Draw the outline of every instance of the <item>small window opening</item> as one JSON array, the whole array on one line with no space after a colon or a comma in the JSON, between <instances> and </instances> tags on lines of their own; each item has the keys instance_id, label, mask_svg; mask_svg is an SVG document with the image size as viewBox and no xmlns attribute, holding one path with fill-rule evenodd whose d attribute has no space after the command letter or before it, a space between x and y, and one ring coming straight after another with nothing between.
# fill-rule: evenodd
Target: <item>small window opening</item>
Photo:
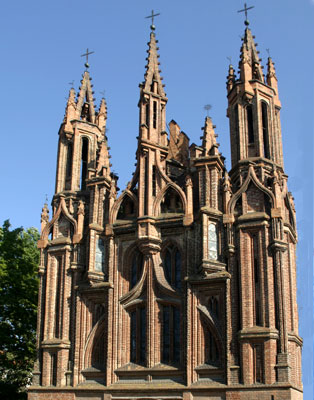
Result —
<instances>
[{"instance_id":1,"label":"small window opening","mask_svg":"<svg viewBox=\"0 0 314 400\"><path fill-rule=\"evenodd\" d=\"M153 128L156 129L157 127L157 102L155 101L153 101Z\"/></svg>"},{"instance_id":2,"label":"small window opening","mask_svg":"<svg viewBox=\"0 0 314 400\"><path fill-rule=\"evenodd\" d=\"M149 109L150 107L149 102L148 102L145 107L145 122L147 126L148 128L149 126Z\"/></svg>"},{"instance_id":3,"label":"small window opening","mask_svg":"<svg viewBox=\"0 0 314 400\"><path fill-rule=\"evenodd\" d=\"M156 166L153 166L152 169L152 195L155 196L156 196Z\"/></svg>"},{"instance_id":4,"label":"small window opening","mask_svg":"<svg viewBox=\"0 0 314 400\"><path fill-rule=\"evenodd\" d=\"M253 144L254 142L254 136L253 123L253 119L252 106L250 105L249 104L246 108L247 114L247 120L248 138L248 142L249 144Z\"/></svg>"},{"instance_id":5,"label":"small window opening","mask_svg":"<svg viewBox=\"0 0 314 400\"><path fill-rule=\"evenodd\" d=\"M90 106L88 102L85 102L82 108L81 115L81 119L84 121L92 122L90 120L90 111L89 113Z\"/></svg>"},{"instance_id":6,"label":"small window opening","mask_svg":"<svg viewBox=\"0 0 314 400\"><path fill-rule=\"evenodd\" d=\"M73 146L71 142L69 142L67 148L67 153L66 170L65 185L65 189L70 189L71 187L71 182L72 164Z\"/></svg>"},{"instance_id":7,"label":"small window opening","mask_svg":"<svg viewBox=\"0 0 314 400\"><path fill-rule=\"evenodd\" d=\"M269 143L268 124L268 108L266 103L264 102L262 102L262 123L263 139L264 153L264 157L269 159L270 158L269 149Z\"/></svg>"},{"instance_id":8,"label":"small window opening","mask_svg":"<svg viewBox=\"0 0 314 400\"><path fill-rule=\"evenodd\" d=\"M81 158L81 190L85 190L86 188L87 171L88 155L88 139L86 138L82 138Z\"/></svg>"}]
</instances>

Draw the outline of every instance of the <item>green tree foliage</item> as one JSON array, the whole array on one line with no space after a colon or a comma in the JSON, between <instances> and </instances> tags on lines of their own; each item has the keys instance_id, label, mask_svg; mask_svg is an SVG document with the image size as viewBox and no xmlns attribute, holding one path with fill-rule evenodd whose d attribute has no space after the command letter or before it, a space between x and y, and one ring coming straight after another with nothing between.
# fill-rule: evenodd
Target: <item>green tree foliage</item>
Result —
<instances>
[{"instance_id":1,"label":"green tree foliage","mask_svg":"<svg viewBox=\"0 0 314 400\"><path fill-rule=\"evenodd\" d=\"M21 228L10 230L10 222L6 220L0 230L0 399L14 399L25 398L26 395L22 393L25 387L30 381L31 372L36 355L36 327L38 284L37 272L39 261L39 252L36 245L39 235L35 228L31 228L25 231Z\"/></svg>"}]
</instances>

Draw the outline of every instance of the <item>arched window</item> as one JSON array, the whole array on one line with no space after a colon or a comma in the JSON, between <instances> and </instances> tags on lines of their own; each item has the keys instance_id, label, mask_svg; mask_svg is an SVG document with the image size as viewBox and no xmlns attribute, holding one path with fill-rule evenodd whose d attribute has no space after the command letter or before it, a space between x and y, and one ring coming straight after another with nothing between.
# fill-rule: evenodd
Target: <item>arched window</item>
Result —
<instances>
[{"instance_id":1,"label":"arched window","mask_svg":"<svg viewBox=\"0 0 314 400\"><path fill-rule=\"evenodd\" d=\"M217 260L218 258L218 244L217 229L216 224L212 223L209 223L208 228L208 249L209 259L213 260Z\"/></svg>"},{"instance_id":2,"label":"arched window","mask_svg":"<svg viewBox=\"0 0 314 400\"><path fill-rule=\"evenodd\" d=\"M246 108L247 118L247 122L248 138L248 142L249 144L253 144L254 142L254 138L253 121L253 117L252 106L250 105L249 104Z\"/></svg>"},{"instance_id":3,"label":"arched window","mask_svg":"<svg viewBox=\"0 0 314 400\"><path fill-rule=\"evenodd\" d=\"M181 289L182 271L182 265L181 254L177 247L173 246L168 246L164 252L163 261L164 270L165 276L170 285L171 285L177 289Z\"/></svg>"},{"instance_id":4,"label":"arched window","mask_svg":"<svg viewBox=\"0 0 314 400\"><path fill-rule=\"evenodd\" d=\"M137 251L133 254L131 267L130 284L130 288L133 288L136 284L140 278L142 273L143 267L143 255L141 252Z\"/></svg>"},{"instance_id":5,"label":"arched window","mask_svg":"<svg viewBox=\"0 0 314 400\"><path fill-rule=\"evenodd\" d=\"M87 171L88 163L88 139L84 137L85 138L82 138L81 157L81 185L80 183L81 190L85 190L86 188Z\"/></svg>"},{"instance_id":6,"label":"arched window","mask_svg":"<svg viewBox=\"0 0 314 400\"><path fill-rule=\"evenodd\" d=\"M269 142L268 123L268 107L267 105L263 100L261 104L262 106L262 125L263 139L264 157L266 158L270 158L269 147Z\"/></svg>"},{"instance_id":7,"label":"arched window","mask_svg":"<svg viewBox=\"0 0 314 400\"><path fill-rule=\"evenodd\" d=\"M161 342L162 357L161 358L163 363L168 364L176 364L180 362L180 308L170 305L164 305L162 308L162 313L163 317L162 322L162 344Z\"/></svg>"}]
</instances>

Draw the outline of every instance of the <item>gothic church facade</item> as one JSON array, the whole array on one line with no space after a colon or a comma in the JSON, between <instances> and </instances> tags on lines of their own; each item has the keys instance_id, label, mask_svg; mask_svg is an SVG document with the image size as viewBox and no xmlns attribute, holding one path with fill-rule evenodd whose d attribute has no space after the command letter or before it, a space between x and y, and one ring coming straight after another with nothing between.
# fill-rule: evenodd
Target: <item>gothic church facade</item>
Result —
<instances>
[{"instance_id":1,"label":"gothic church facade","mask_svg":"<svg viewBox=\"0 0 314 400\"><path fill-rule=\"evenodd\" d=\"M197 400L204 399L227 400L298 400L302 399L301 364L302 339L298 336L298 313L296 297L296 222L293 198L287 187L287 176L284 172L277 79L272 59L268 57L267 72L264 76L253 35L247 25L242 42L238 75L230 64L227 80L228 115L230 126L232 169L227 171L216 139L215 128L210 118L205 119L201 144L190 144L189 139L173 119L169 124L169 135L166 130L166 97L159 68L157 41L152 25L144 82L140 84L139 107L140 119L135 171L132 179L121 194L117 196L117 176L112 172L106 130L107 109L104 98L96 111L89 71L85 70L77 96L74 89L70 90L64 119L60 127L55 192L52 201L52 216L50 220L47 203L43 208L41 220L41 237L38 244L41 254L39 270L40 284L37 335L38 356L28 399L99 400L146 399Z\"/></svg>"}]
</instances>

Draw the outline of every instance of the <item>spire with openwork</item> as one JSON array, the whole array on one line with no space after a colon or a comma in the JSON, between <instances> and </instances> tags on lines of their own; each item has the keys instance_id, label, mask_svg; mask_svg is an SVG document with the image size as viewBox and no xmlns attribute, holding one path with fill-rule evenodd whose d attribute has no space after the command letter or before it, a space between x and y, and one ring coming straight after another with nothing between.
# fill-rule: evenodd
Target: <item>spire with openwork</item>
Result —
<instances>
[{"instance_id":1,"label":"spire with openwork","mask_svg":"<svg viewBox=\"0 0 314 400\"><path fill-rule=\"evenodd\" d=\"M165 107L168 99L167 99L162 82L162 78L160 75L158 50L156 37L154 30L155 28L153 24L151 27L150 40L148 44L149 47L147 51L148 55L147 59L146 70L144 77L144 81L140 85L140 98L139 102L140 114L140 138L146 140L163 145L166 145L167 141L166 134L165 136L166 124Z\"/></svg>"}]
</instances>

